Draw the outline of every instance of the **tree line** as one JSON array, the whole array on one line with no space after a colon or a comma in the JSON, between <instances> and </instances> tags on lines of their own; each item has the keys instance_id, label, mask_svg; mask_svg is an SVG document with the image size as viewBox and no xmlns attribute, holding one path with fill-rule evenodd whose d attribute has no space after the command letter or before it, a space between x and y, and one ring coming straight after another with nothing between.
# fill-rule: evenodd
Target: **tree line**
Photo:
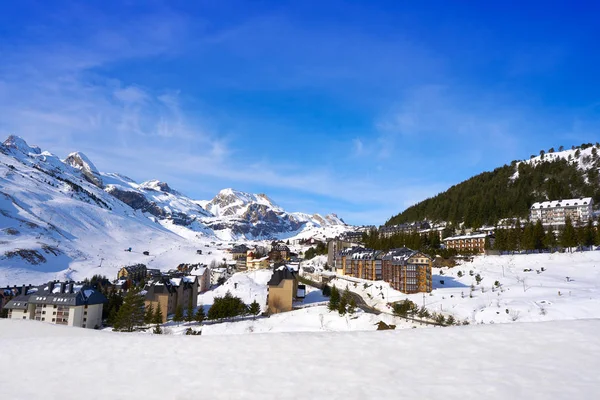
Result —
<instances>
[{"instance_id":1,"label":"tree line","mask_svg":"<svg viewBox=\"0 0 600 400\"><path fill-rule=\"evenodd\" d=\"M587 247L595 245L600 245L600 230L589 221L586 225L575 227L568 216L565 221L565 225L556 232L552 227L545 229L539 220L535 223L528 221L522 225L518 219L513 227L505 229L495 229L495 240L493 244L487 244L488 248L501 251L517 251L554 250L560 248Z\"/></svg>"},{"instance_id":2,"label":"tree line","mask_svg":"<svg viewBox=\"0 0 600 400\"><path fill-rule=\"evenodd\" d=\"M144 297L140 292L139 288L134 287L127 291L114 317L114 321L107 320L107 325L113 326L115 331L132 332L139 328L149 325L154 325L153 333L159 334L163 333L161 326L164 318L160 301L155 310L152 304L146 307ZM239 297L232 296L229 291L222 297L215 297L212 305L206 314L201 304L194 313L193 303L191 298L184 313L182 304L178 305L172 318L173 322L197 322L201 324L205 320L223 320L241 316L251 315L255 317L262 311L259 303L255 300L247 306ZM121 296L119 293L114 296Z\"/></svg>"},{"instance_id":3,"label":"tree line","mask_svg":"<svg viewBox=\"0 0 600 400\"><path fill-rule=\"evenodd\" d=\"M600 230L589 221L586 225L575 226L568 216L565 221L565 225L556 231L551 227L545 228L539 220L535 223L530 221L521 222L518 218L511 229L498 227L494 230L494 241L486 237L485 250L516 251L555 250L561 248L570 248L583 246L587 247L600 244ZM455 249L448 249L442 248L439 233L434 231L423 234L416 232L401 232L385 238L376 229L363 234L362 242L366 248L387 251L394 248L405 247L423 252L432 256L439 255L445 259L460 253ZM451 228L443 232L443 237L451 236L455 231ZM468 254L467 251L460 254Z\"/></svg>"}]
</instances>

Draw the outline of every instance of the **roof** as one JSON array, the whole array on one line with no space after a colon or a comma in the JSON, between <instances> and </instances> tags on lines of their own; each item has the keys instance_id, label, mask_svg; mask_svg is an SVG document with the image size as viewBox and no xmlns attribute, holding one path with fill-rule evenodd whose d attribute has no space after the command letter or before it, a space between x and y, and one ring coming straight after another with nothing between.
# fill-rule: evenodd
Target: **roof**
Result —
<instances>
[{"instance_id":1,"label":"roof","mask_svg":"<svg viewBox=\"0 0 600 400\"><path fill-rule=\"evenodd\" d=\"M105 296L93 287L71 282L50 282L45 285L38 286L36 290L27 290L27 294L22 294L14 298L7 303L5 308L10 309L26 309L27 303L38 304L77 306L86 305L102 304L108 301Z\"/></svg>"},{"instance_id":2,"label":"roof","mask_svg":"<svg viewBox=\"0 0 600 400\"><path fill-rule=\"evenodd\" d=\"M531 207L532 211L534 209L550 208L561 207L590 206L593 204L593 199L590 197L580 197L582 198L575 199L555 200L551 201L539 202L534 203Z\"/></svg>"},{"instance_id":3,"label":"roof","mask_svg":"<svg viewBox=\"0 0 600 400\"><path fill-rule=\"evenodd\" d=\"M235 246L231 249L231 253L243 253L245 254L250 248L243 244Z\"/></svg>"},{"instance_id":4,"label":"roof","mask_svg":"<svg viewBox=\"0 0 600 400\"><path fill-rule=\"evenodd\" d=\"M445 241L454 240L473 239L477 239L484 238L490 236L488 233L475 233L471 234L461 235L456 236L448 237L442 240Z\"/></svg>"},{"instance_id":5,"label":"roof","mask_svg":"<svg viewBox=\"0 0 600 400\"><path fill-rule=\"evenodd\" d=\"M292 280L297 278L294 272L290 270L287 266L277 267L273 272L273 274L267 284L269 286L277 286L284 280Z\"/></svg>"},{"instance_id":6,"label":"roof","mask_svg":"<svg viewBox=\"0 0 600 400\"><path fill-rule=\"evenodd\" d=\"M134 264L136 265L132 265L123 267L126 271L130 273L134 273L147 270L146 265L142 264Z\"/></svg>"},{"instance_id":7,"label":"roof","mask_svg":"<svg viewBox=\"0 0 600 400\"><path fill-rule=\"evenodd\" d=\"M273 246L272 247L271 251L285 251L289 252L290 251L289 247L284 244L279 243Z\"/></svg>"},{"instance_id":8,"label":"roof","mask_svg":"<svg viewBox=\"0 0 600 400\"><path fill-rule=\"evenodd\" d=\"M249 262L261 262L269 259L269 257L267 256L264 257L250 260Z\"/></svg>"},{"instance_id":9,"label":"roof","mask_svg":"<svg viewBox=\"0 0 600 400\"><path fill-rule=\"evenodd\" d=\"M208 267L204 266L203 267L199 267L195 268L191 271L189 272L193 275L198 276L202 276L208 271Z\"/></svg>"}]
</instances>

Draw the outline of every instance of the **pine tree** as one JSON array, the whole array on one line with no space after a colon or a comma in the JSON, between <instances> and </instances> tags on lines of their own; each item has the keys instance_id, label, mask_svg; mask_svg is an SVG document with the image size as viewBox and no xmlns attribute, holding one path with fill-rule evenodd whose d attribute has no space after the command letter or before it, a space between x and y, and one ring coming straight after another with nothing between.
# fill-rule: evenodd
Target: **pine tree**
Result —
<instances>
[{"instance_id":1,"label":"pine tree","mask_svg":"<svg viewBox=\"0 0 600 400\"><path fill-rule=\"evenodd\" d=\"M333 311L338 310L338 309L340 302L340 295L338 289L334 286L332 286L329 304L328 306L329 310Z\"/></svg>"},{"instance_id":2,"label":"pine tree","mask_svg":"<svg viewBox=\"0 0 600 400\"><path fill-rule=\"evenodd\" d=\"M551 227L550 227L545 234L543 244L544 242L544 247L550 250L554 249L555 248L557 244L557 240L555 235Z\"/></svg>"},{"instance_id":3,"label":"pine tree","mask_svg":"<svg viewBox=\"0 0 600 400\"><path fill-rule=\"evenodd\" d=\"M545 237L544 229L542 223L540 219L538 219L534 226L533 230L534 246L535 250L540 250L544 248L544 235Z\"/></svg>"},{"instance_id":4,"label":"pine tree","mask_svg":"<svg viewBox=\"0 0 600 400\"><path fill-rule=\"evenodd\" d=\"M164 317L162 313L160 302L158 302L154 317L154 321L153 322L158 325L163 323L163 319Z\"/></svg>"},{"instance_id":5,"label":"pine tree","mask_svg":"<svg viewBox=\"0 0 600 400\"><path fill-rule=\"evenodd\" d=\"M194 319L194 312L192 300L190 298L190 300L187 307L185 319L186 322L192 322Z\"/></svg>"},{"instance_id":6,"label":"pine tree","mask_svg":"<svg viewBox=\"0 0 600 400\"><path fill-rule=\"evenodd\" d=\"M522 248L526 250L534 250L535 248L535 242L533 225L529 222L525 224L525 225L522 236Z\"/></svg>"},{"instance_id":7,"label":"pine tree","mask_svg":"<svg viewBox=\"0 0 600 400\"><path fill-rule=\"evenodd\" d=\"M561 232L560 239L560 244L565 248L570 248L576 246L577 242L576 233L571 221L570 217L567 216L565 220L565 225Z\"/></svg>"},{"instance_id":8,"label":"pine tree","mask_svg":"<svg viewBox=\"0 0 600 400\"><path fill-rule=\"evenodd\" d=\"M178 326L180 322L183 321L183 308L181 304L179 304L176 308L175 313L173 319L173 321L178 323Z\"/></svg>"},{"instance_id":9,"label":"pine tree","mask_svg":"<svg viewBox=\"0 0 600 400\"><path fill-rule=\"evenodd\" d=\"M154 313L153 306L151 303L146 309L144 318L144 322L145 324L149 324L153 323L154 319Z\"/></svg>"},{"instance_id":10,"label":"pine tree","mask_svg":"<svg viewBox=\"0 0 600 400\"><path fill-rule=\"evenodd\" d=\"M350 301L348 308L348 313L350 314L354 314L356 311L356 303L354 298L351 298Z\"/></svg>"},{"instance_id":11,"label":"pine tree","mask_svg":"<svg viewBox=\"0 0 600 400\"><path fill-rule=\"evenodd\" d=\"M340 315L344 315L347 311L346 307L347 307L350 298L349 291L348 289L345 289L340 299L337 310Z\"/></svg>"},{"instance_id":12,"label":"pine tree","mask_svg":"<svg viewBox=\"0 0 600 400\"><path fill-rule=\"evenodd\" d=\"M114 329L121 331L132 332L135 327L143 325L145 316L144 303L144 297L140 294L138 289L132 288L127 293L117 314Z\"/></svg>"},{"instance_id":13,"label":"pine tree","mask_svg":"<svg viewBox=\"0 0 600 400\"><path fill-rule=\"evenodd\" d=\"M583 241L582 245L586 246L590 246L594 245L595 239L595 235L594 228L591 220L586 224L583 237Z\"/></svg>"},{"instance_id":14,"label":"pine tree","mask_svg":"<svg viewBox=\"0 0 600 400\"><path fill-rule=\"evenodd\" d=\"M199 305L195 316L195 321L199 323L200 325L205 320L206 316L205 314L203 305Z\"/></svg>"},{"instance_id":15,"label":"pine tree","mask_svg":"<svg viewBox=\"0 0 600 400\"><path fill-rule=\"evenodd\" d=\"M250 304L249 308L249 312L254 316L253 320L260 312L260 306L256 300L255 300Z\"/></svg>"}]
</instances>

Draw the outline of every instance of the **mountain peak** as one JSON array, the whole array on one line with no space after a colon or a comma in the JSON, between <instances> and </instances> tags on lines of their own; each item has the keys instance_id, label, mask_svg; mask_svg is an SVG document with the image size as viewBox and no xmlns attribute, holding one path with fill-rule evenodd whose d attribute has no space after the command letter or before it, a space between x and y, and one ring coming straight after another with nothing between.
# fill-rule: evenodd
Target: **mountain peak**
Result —
<instances>
[{"instance_id":1,"label":"mountain peak","mask_svg":"<svg viewBox=\"0 0 600 400\"><path fill-rule=\"evenodd\" d=\"M174 194L178 194L179 193L174 190L165 182L160 181L155 179L156 180L151 180L144 182L139 186L144 189L157 191Z\"/></svg>"},{"instance_id":2,"label":"mountain peak","mask_svg":"<svg viewBox=\"0 0 600 400\"><path fill-rule=\"evenodd\" d=\"M3 143L4 146L10 149L16 150L26 155L28 155L31 153L38 155L41 154L41 149L37 146L29 146L26 141L22 138L18 136L14 135L10 135Z\"/></svg>"},{"instance_id":3,"label":"mountain peak","mask_svg":"<svg viewBox=\"0 0 600 400\"><path fill-rule=\"evenodd\" d=\"M103 183L98 170L88 157L84 154L80 152L74 152L69 154L63 162L81 171L87 181L99 187L103 187Z\"/></svg>"}]
</instances>

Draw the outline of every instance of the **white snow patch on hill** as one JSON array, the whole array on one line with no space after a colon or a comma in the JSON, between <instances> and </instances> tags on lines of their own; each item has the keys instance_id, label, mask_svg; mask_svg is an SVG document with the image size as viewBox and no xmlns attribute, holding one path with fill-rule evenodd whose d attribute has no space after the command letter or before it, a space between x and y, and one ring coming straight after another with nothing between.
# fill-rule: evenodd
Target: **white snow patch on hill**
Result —
<instances>
[{"instance_id":1,"label":"white snow patch on hill","mask_svg":"<svg viewBox=\"0 0 600 400\"><path fill-rule=\"evenodd\" d=\"M483 256L475 257L474 261L451 268L433 268L433 290L431 294L405 294L392 289L388 283L367 281L351 278L339 278L334 280L334 284L342 289L348 286L349 290L359 293L369 303L384 311L391 312L386 303L409 299L419 306L425 305L430 311L453 316L461 321L466 320L473 324L482 323L488 324L492 323L527 322L595 318L600 318L600 250L590 252L518 255L508 256ZM482 279L479 285L476 280L478 273ZM497 280L501 287L495 286ZM463 276L459 277L459 270ZM474 289L471 293L471 284ZM356 288L353 282L357 282Z\"/></svg>"},{"instance_id":2,"label":"white snow patch on hill","mask_svg":"<svg viewBox=\"0 0 600 400\"><path fill-rule=\"evenodd\" d=\"M6 398L101 399L127 398L135 385L135 398L154 399L184 399L196 392L209 399L295 399L302 397L313 399L460 399L471 398L500 399L595 399L600 388L597 372L600 368L600 342L596 341L600 322L596 320L486 326L477 326L377 332L325 333L297 333L240 336L232 340L231 336L164 336L105 332L49 325L33 321L0 320L0 352L7 361L0 365L0 386ZM77 383L77 387L65 384L65 377Z\"/></svg>"},{"instance_id":3,"label":"white snow patch on hill","mask_svg":"<svg viewBox=\"0 0 600 400\"><path fill-rule=\"evenodd\" d=\"M212 305L215 297L222 297L229 291L233 296L241 298L244 303L249 304L256 300L261 306L263 312L266 307L267 292L268 294L267 283L271 278L273 271L269 269L256 270L258 271L236 273L222 285L219 286L213 290L209 291L198 296L198 303L207 306ZM209 307L205 307L207 312Z\"/></svg>"},{"instance_id":4,"label":"white snow patch on hill","mask_svg":"<svg viewBox=\"0 0 600 400\"><path fill-rule=\"evenodd\" d=\"M529 164L535 166L543 162L554 161L562 159L566 160L577 165L578 169L587 170L593 166L593 153L596 152L596 153L600 152L600 147L596 146L592 146L585 149L570 149L562 151L550 153L546 153L543 155L538 155L527 160L520 161L516 163L515 172L510 178L513 180L518 178L518 166L522 163Z\"/></svg>"}]
</instances>

